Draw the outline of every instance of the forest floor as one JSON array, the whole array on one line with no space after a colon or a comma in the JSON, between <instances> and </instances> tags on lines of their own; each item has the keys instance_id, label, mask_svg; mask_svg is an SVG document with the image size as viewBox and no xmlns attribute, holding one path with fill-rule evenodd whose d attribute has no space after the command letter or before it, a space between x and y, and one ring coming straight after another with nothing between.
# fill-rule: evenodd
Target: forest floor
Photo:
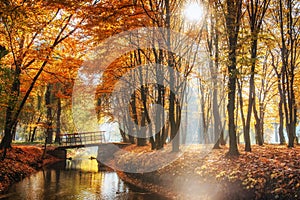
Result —
<instances>
[{"instance_id":1,"label":"forest floor","mask_svg":"<svg viewBox=\"0 0 300 200\"><path fill-rule=\"evenodd\" d=\"M244 146L239 146L241 156L229 158L225 156L228 149L226 146L221 149L212 150L203 157L203 148L199 145L192 145L186 148L183 155L172 163L156 171L148 173L130 173L118 172L120 176L124 181L137 186L164 196L169 199L270 199L300 199L300 147L289 149L285 146L281 145L269 145L259 146L253 145L252 152L243 152ZM143 153L151 151L149 146L143 147L136 147L132 145L123 149L129 152L135 152L136 156L129 153L121 156L115 155L114 163L120 167L132 163ZM161 162L168 156L172 154L170 147L166 147L162 157L158 159L148 154L144 155L143 161L139 161L138 165L142 166L143 164Z\"/></svg>"},{"instance_id":2,"label":"forest floor","mask_svg":"<svg viewBox=\"0 0 300 200\"><path fill-rule=\"evenodd\" d=\"M0 162L0 194L5 192L9 187L9 186L36 172L44 166L58 161L59 159L52 156L48 154L45 154L44 159L42 159L43 151L42 147L38 146L31 146L13 145L12 149L8 149L6 158ZM0 151L0 155L2 155L3 151ZM48 151L51 147L47 147Z\"/></svg>"}]
</instances>

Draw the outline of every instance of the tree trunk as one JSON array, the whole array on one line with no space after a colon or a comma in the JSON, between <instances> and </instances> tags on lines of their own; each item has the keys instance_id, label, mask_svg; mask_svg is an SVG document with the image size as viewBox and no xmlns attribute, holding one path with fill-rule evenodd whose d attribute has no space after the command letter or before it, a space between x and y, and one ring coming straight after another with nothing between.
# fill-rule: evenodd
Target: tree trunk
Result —
<instances>
[{"instance_id":1,"label":"tree trunk","mask_svg":"<svg viewBox=\"0 0 300 200\"><path fill-rule=\"evenodd\" d=\"M217 26L218 20L216 12L214 8L211 9L210 20L210 32L207 40L209 53L210 54L209 67L213 83L212 111L214 122L213 127L214 125L214 129L213 140L215 144L213 148L215 149L219 149L220 147L220 142L221 122L219 109L218 98L218 84L217 80L218 76L219 60L219 39ZM214 13L215 19L213 16Z\"/></svg>"},{"instance_id":2,"label":"tree trunk","mask_svg":"<svg viewBox=\"0 0 300 200\"><path fill-rule=\"evenodd\" d=\"M145 146L147 143L146 135L146 131L145 126L146 128L146 123L151 124L151 119L150 121L147 105L147 100L148 90L147 86L144 85L144 77L147 81L148 75L148 70L146 70L146 74L143 74L143 72L141 68L140 67L139 75L140 83L141 97L142 105L143 105L141 113L141 121L140 126L141 124L141 130L139 131L140 135L137 139L137 145L140 146ZM137 51L137 64L140 65L142 64L141 55L141 51L139 48Z\"/></svg>"},{"instance_id":3,"label":"tree trunk","mask_svg":"<svg viewBox=\"0 0 300 200\"><path fill-rule=\"evenodd\" d=\"M132 119L130 115L126 116L126 118L127 118L125 123L128 125L128 142L132 143L130 144L135 144L135 142L134 138L131 134L133 133L133 127L131 121ZM127 138L126 139L127 141Z\"/></svg>"},{"instance_id":4,"label":"tree trunk","mask_svg":"<svg viewBox=\"0 0 300 200\"><path fill-rule=\"evenodd\" d=\"M6 115L4 129L4 136L0 144L0 149L4 149L11 148L11 145L13 137L13 130L16 125L17 121L16 115L19 114L14 112L18 104L18 100L20 93L20 80L21 70L19 61L15 61L15 66L14 77L9 97L8 105L6 109ZM5 157L5 155L2 156Z\"/></svg>"},{"instance_id":5,"label":"tree trunk","mask_svg":"<svg viewBox=\"0 0 300 200\"><path fill-rule=\"evenodd\" d=\"M130 144L135 144L135 139L133 135L132 137L133 130L133 126L131 122L132 119L130 115L126 116L126 118L127 118L125 123L129 126L127 128L128 132L128 135L127 133L128 138L128 142L132 143ZM127 138L126 139L127 141Z\"/></svg>"},{"instance_id":6,"label":"tree trunk","mask_svg":"<svg viewBox=\"0 0 300 200\"><path fill-rule=\"evenodd\" d=\"M120 134L122 138L122 141L126 143L127 141L128 143L127 139L126 134L122 129L123 128L119 128ZM120 124L119 125L120 127Z\"/></svg>"},{"instance_id":7,"label":"tree trunk","mask_svg":"<svg viewBox=\"0 0 300 200\"><path fill-rule=\"evenodd\" d=\"M28 137L26 137L26 131L24 131L25 137L26 142L30 142L32 133L33 129L32 131L32 126L30 126L29 129Z\"/></svg>"},{"instance_id":8,"label":"tree trunk","mask_svg":"<svg viewBox=\"0 0 300 200\"><path fill-rule=\"evenodd\" d=\"M251 152L251 147L250 134L250 123L247 127L246 125L246 121L243 108L244 108L243 100L242 87L242 82L241 84L238 80L238 92L239 96L240 110L241 117L243 129L244 138L245 142L245 151L247 152ZM249 115L249 112L248 113Z\"/></svg>"},{"instance_id":9,"label":"tree trunk","mask_svg":"<svg viewBox=\"0 0 300 200\"><path fill-rule=\"evenodd\" d=\"M295 41L294 34L298 28L298 26L295 31L295 29L293 19L293 7L292 3L293 4L292 0L288 0L288 11L289 9L288 16L288 26L289 24L288 33L288 37L290 40L290 68L289 73L290 79L289 77L290 82L289 93L289 103L290 123L290 139L288 139L293 141L291 143L289 140L289 147L294 147L294 143L298 141L296 135L297 112L297 109L295 97L294 84L295 74L294 76L295 70L295 64L297 59L294 51L295 45Z\"/></svg>"},{"instance_id":10,"label":"tree trunk","mask_svg":"<svg viewBox=\"0 0 300 200\"><path fill-rule=\"evenodd\" d=\"M132 112L133 118L133 122L134 120L135 125L138 125L139 124L138 120L137 109L136 104L136 100L137 96L136 98L137 93L138 92L134 91L131 97L132 98L131 105ZM139 130L135 130L137 134L139 131ZM138 137L136 134L135 137ZM137 127L138 129L138 126Z\"/></svg>"},{"instance_id":11,"label":"tree trunk","mask_svg":"<svg viewBox=\"0 0 300 200\"><path fill-rule=\"evenodd\" d=\"M170 139L171 137L172 143L172 152L179 152L179 135L178 135L176 130L175 107L175 98L176 98L174 93L175 89L175 75L173 69L174 71L174 62L171 50L171 43L170 24L171 20L170 19L171 15L170 8L170 2L169 0L165 0L165 9L166 13L165 22L165 26L167 30L166 41L168 49L167 60L168 63L170 80L169 79L170 84L169 105L169 121L171 132Z\"/></svg>"},{"instance_id":12,"label":"tree trunk","mask_svg":"<svg viewBox=\"0 0 300 200\"><path fill-rule=\"evenodd\" d=\"M61 106L61 100L58 96L57 101L57 107L56 122L56 130L55 143L60 143L61 126L61 111L62 107Z\"/></svg>"},{"instance_id":13,"label":"tree trunk","mask_svg":"<svg viewBox=\"0 0 300 200\"><path fill-rule=\"evenodd\" d=\"M245 141L245 151L251 151L250 134L250 127L252 111L254 104L253 106L255 95L254 77L255 69L255 64L257 48L257 40L252 40L251 45L251 61L252 59L251 67L249 88L249 92L248 107L247 115L244 133ZM251 36L253 37L257 37L257 35L255 36Z\"/></svg>"},{"instance_id":14,"label":"tree trunk","mask_svg":"<svg viewBox=\"0 0 300 200\"><path fill-rule=\"evenodd\" d=\"M229 151L227 155L232 156L239 155L237 144L236 132L235 119L235 108L236 86L237 73L236 62L236 57L237 43L240 23L241 17L241 10L242 0L227 0L226 26L228 35L229 42L228 65L228 71L229 75L228 80L228 103L227 107L228 117L229 144Z\"/></svg>"},{"instance_id":15,"label":"tree trunk","mask_svg":"<svg viewBox=\"0 0 300 200\"><path fill-rule=\"evenodd\" d=\"M188 98L186 94L184 97L184 109L183 109L185 112L185 117L184 115L185 119L184 117L185 120L183 128L182 126L182 131L181 144L186 144L187 142L187 135L188 119L188 113L187 115L188 109ZM179 130L179 127L178 128Z\"/></svg>"},{"instance_id":16,"label":"tree trunk","mask_svg":"<svg viewBox=\"0 0 300 200\"><path fill-rule=\"evenodd\" d=\"M37 128L37 126L39 123L41 119L42 115L41 113L37 121L36 125L33 130L30 140L30 142L34 142Z\"/></svg>"},{"instance_id":17,"label":"tree trunk","mask_svg":"<svg viewBox=\"0 0 300 200\"><path fill-rule=\"evenodd\" d=\"M255 105L256 105L255 100L255 96L254 99L253 106L254 116L256 121L255 126L256 137L257 143L260 146L262 146L264 142L263 143L262 127L263 129L261 122L261 117L263 116L259 116Z\"/></svg>"},{"instance_id":18,"label":"tree trunk","mask_svg":"<svg viewBox=\"0 0 300 200\"><path fill-rule=\"evenodd\" d=\"M16 124L15 122L12 130L12 140L15 140L17 127L18 123L18 121L16 121Z\"/></svg>"},{"instance_id":19,"label":"tree trunk","mask_svg":"<svg viewBox=\"0 0 300 200\"><path fill-rule=\"evenodd\" d=\"M216 79L214 81L213 98L213 108L214 126L214 141L218 141L215 144L215 148L220 148L219 145L219 141L221 129L221 122L219 110L218 101L218 93Z\"/></svg>"},{"instance_id":20,"label":"tree trunk","mask_svg":"<svg viewBox=\"0 0 300 200\"><path fill-rule=\"evenodd\" d=\"M162 120L164 111L160 112L158 105L155 113L156 113L155 122L155 139L155 143L156 149L159 149L163 147L163 142L161 137L162 133L162 129L164 121ZM157 104L160 105L162 105L162 89L161 91L162 86L160 85L158 85L158 89ZM159 78L158 74L157 77L158 78ZM156 73L158 73L157 71Z\"/></svg>"},{"instance_id":21,"label":"tree trunk","mask_svg":"<svg viewBox=\"0 0 300 200\"><path fill-rule=\"evenodd\" d=\"M297 112L296 107L294 89L294 78L296 57L294 54L294 48L298 48L295 45L296 38L294 38L295 27L294 26L292 13L293 13L293 4L291 0L287 0L286 5L283 4L281 0L279 2L279 13L280 25L281 43L282 49L281 47L282 69L282 86L283 102L286 124L286 128L288 136L288 147L294 147L295 138L296 134L296 127L297 115L296 117ZM283 16L286 12L286 20L285 21ZM286 32L285 28L287 28L287 33L288 37L286 37ZM286 21L286 24L283 23Z\"/></svg>"},{"instance_id":22,"label":"tree trunk","mask_svg":"<svg viewBox=\"0 0 300 200\"><path fill-rule=\"evenodd\" d=\"M200 128L200 132L202 129L202 140L203 144L207 144L209 143L208 128L208 124L207 120L209 119L206 118L205 105L204 97L203 97L205 92L204 91L200 89L201 91L200 103L201 105L201 117L199 119L201 120L200 124L201 124ZM201 140L200 138L200 142L201 144ZM209 112L209 110L206 111Z\"/></svg>"},{"instance_id":23,"label":"tree trunk","mask_svg":"<svg viewBox=\"0 0 300 200\"><path fill-rule=\"evenodd\" d=\"M279 127L278 131L280 140L280 144L282 145L286 144L286 140L285 139L283 129L284 125L284 121L283 104L283 97L281 84L280 82L281 78L282 77L278 76L278 88L280 96L280 99L278 104L279 116Z\"/></svg>"},{"instance_id":24,"label":"tree trunk","mask_svg":"<svg viewBox=\"0 0 300 200\"><path fill-rule=\"evenodd\" d=\"M220 144L224 146L225 144L226 146L226 141L224 137L224 130L226 125L226 121L225 119L222 125L220 136ZM222 104L222 110L223 116L225 116L226 110L225 102L223 106Z\"/></svg>"},{"instance_id":25,"label":"tree trunk","mask_svg":"<svg viewBox=\"0 0 300 200\"><path fill-rule=\"evenodd\" d=\"M53 122L52 109L52 104L51 106L52 100L52 84L48 82L45 95L45 103L47 110L47 119L46 136L46 143L48 144L52 144L53 138L53 125L52 120Z\"/></svg>"},{"instance_id":26,"label":"tree trunk","mask_svg":"<svg viewBox=\"0 0 300 200\"><path fill-rule=\"evenodd\" d=\"M156 114L154 127L155 135L155 148L158 150L162 148L163 148L165 141L163 141L164 137L164 111L161 112L160 108L158 105L156 108L155 114ZM164 72L160 67L156 67L155 69L157 85L156 84L157 89L157 93L154 98L156 98L155 103L163 107L164 109ZM160 64L164 63L163 62L163 50L159 48L158 53L156 50L155 45L152 49L154 55L155 61L155 63Z\"/></svg>"},{"instance_id":27,"label":"tree trunk","mask_svg":"<svg viewBox=\"0 0 300 200\"><path fill-rule=\"evenodd\" d=\"M140 134L137 139L137 146L145 146L147 143L146 137L146 133L144 128L146 125L146 117L145 112L143 112L141 118L141 122L140 124L142 128L141 129L139 132Z\"/></svg>"}]
</instances>

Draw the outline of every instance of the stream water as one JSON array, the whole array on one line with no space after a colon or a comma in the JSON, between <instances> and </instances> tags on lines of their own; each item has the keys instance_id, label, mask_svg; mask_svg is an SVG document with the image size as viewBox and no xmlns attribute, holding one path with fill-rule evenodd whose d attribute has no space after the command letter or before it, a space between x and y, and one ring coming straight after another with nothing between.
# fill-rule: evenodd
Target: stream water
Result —
<instances>
[{"instance_id":1,"label":"stream water","mask_svg":"<svg viewBox=\"0 0 300 200\"><path fill-rule=\"evenodd\" d=\"M93 199L110 200L117 199L121 200L125 199L140 200L150 200L163 199L156 195L148 192L147 192L126 184L119 178L116 172L106 170L99 168L96 160L84 159L72 159L62 163L57 164L32 175L13 185L5 195L0 195L0 199L19 200L38 200L42 199L49 200L58 200Z\"/></svg>"}]
</instances>

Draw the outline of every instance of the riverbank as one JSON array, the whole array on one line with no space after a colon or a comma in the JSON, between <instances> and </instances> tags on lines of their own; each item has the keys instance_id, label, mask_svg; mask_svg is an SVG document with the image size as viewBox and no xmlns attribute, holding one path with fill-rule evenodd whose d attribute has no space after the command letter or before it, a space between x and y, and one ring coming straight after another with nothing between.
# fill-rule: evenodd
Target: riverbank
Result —
<instances>
[{"instance_id":1,"label":"riverbank","mask_svg":"<svg viewBox=\"0 0 300 200\"><path fill-rule=\"evenodd\" d=\"M59 159L46 153L42 160L43 150L41 147L35 146L25 146L17 145L8 150L6 158L0 162L0 194L5 192L9 187L11 185L36 172L42 168L42 167L55 162L59 161ZM2 151L0 151L0 154L2 154ZM48 146L47 149L48 151Z\"/></svg>"},{"instance_id":2,"label":"riverbank","mask_svg":"<svg viewBox=\"0 0 300 200\"><path fill-rule=\"evenodd\" d=\"M204 149L199 145L192 145L185 149L184 154L172 163L156 171L147 173L130 173L118 172L120 178L129 183L154 193L162 195L169 199L267 199L298 199L300 195L300 156L300 148L298 147L291 149L278 145L265 145L261 147L254 145L251 153L241 151L240 157L228 158L225 155L229 148L223 147L222 149L212 150L204 157L200 156ZM115 156L114 163L119 166L130 164L129 160L134 161L132 154L124 154L121 156ZM148 156L145 156L145 162L149 163L162 162L170 153L170 147L167 147L164 156L159 159L152 159ZM133 148L133 145L123 149L129 152L151 152L150 147ZM243 149L242 145L239 149Z\"/></svg>"}]
</instances>

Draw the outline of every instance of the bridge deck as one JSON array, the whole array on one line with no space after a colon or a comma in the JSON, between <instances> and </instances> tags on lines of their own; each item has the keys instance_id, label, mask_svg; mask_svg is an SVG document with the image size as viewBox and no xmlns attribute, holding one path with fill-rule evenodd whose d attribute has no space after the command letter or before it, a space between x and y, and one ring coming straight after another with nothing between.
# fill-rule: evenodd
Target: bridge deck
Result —
<instances>
[{"instance_id":1,"label":"bridge deck","mask_svg":"<svg viewBox=\"0 0 300 200\"><path fill-rule=\"evenodd\" d=\"M60 144L58 148L59 149L68 149L77 148L88 147L104 145L109 144L114 144L120 146L125 146L131 144L129 143L119 142L115 142L107 141L105 138L105 131L99 131L97 132L85 132L81 133L61 134L60 137Z\"/></svg>"},{"instance_id":2,"label":"bridge deck","mask_svg":"<svg viewBox=\"0 0 300 200\"><path fill-rule=\"evenodd\" d=\"M91 146L97 146L101 144L107 143L104 135L105 131L99 131L97 132L87 132L81 133L61 134L60 137L60 148L75 148Z\"/></svg>"}]
</instances>

